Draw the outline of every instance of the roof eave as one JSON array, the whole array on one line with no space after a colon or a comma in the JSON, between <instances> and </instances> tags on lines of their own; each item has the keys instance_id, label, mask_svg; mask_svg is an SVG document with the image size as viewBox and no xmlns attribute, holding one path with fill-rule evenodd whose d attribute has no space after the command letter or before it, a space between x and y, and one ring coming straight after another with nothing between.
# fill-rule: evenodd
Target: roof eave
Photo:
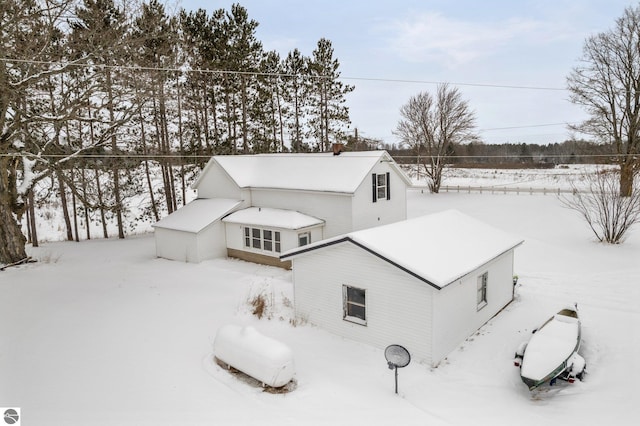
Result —
<instances>
[{"instance_id":1,"label":"roof eave","mask_svg":"<svg viewBox=\"0 0 640 426\"><path fill-rule=\"evenodd\" d=\"M414 271L394 261L365 245L353 239L349 236L344 237L322 243L319 243L310 247L304 247L292 252L281 255L279 260L288 260L308 252L338 244L345 242L349 242L359 247L368 252L392 265L423 282L436 289L436 290L440 290L442 287L417 273Z\"/></svg>"},{"instance_id":2,"label":"roof eave","mask_svg":"<svg viewBox=\"0 0 640 426\"><path fill-rule=\"evenodd\" d=\"M367 246L353 239L349 236L344 237L321 243L308 247L304 247L294 251L280 255L280 260L288 260L298 256L318 249L327 247L345 242L349 242L359 247L403 271L421 281L438 290L442 289L472 273L483 265L487 264L499 258L505 254L523 244L524 239L506 249L475 268L464 273L445 284L440 285L430 280L416 272L396 262Z\"/></svg>"},{"instance_id":3,"label":"roof eave","mask_svg":"<svg viewBox=\"0 0 640 426\"><path fill-rule=\"evenodd\" d=\"M484 265L488 264L501 257L505 254L513 250L523 244L525 240L521 240L521 241L511 246L480 265L458 276L454 279L443 285L441 288L444 288L464 278L475 271L479 269Z\"/></svg>"}]
</instances>

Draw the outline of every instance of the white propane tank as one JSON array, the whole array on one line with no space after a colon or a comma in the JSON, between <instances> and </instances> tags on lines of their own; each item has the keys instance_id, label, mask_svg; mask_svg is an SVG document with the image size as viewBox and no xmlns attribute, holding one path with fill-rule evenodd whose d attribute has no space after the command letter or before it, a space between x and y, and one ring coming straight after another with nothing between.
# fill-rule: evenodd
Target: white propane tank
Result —
<instances>
[{"instance_id":1,"label":"white propane tank","mask_svg":"<svg viewBox=\"0 0 640 426\"><path fill-rule=\"evenodd\" d=\"M221 361L269 386L276 387L282 387L293 379L295 372L293 354L290 348L281 342L261 334L254 327L229 324L223 326L218 329L213 345L214 355Z\"/></svg>"}]
</instances>

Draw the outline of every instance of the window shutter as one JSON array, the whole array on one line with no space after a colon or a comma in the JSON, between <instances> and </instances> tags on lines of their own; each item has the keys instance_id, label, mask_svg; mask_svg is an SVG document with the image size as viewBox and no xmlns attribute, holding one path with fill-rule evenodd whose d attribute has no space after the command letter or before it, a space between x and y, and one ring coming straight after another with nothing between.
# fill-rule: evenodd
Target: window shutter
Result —
<instances>
[{"instance_id":1,"label":"window shutter","mask_svg":"<svg viewBox=\"0 0 640 426\"><path fill-rule=\"evenodd\" d=\"M387 172L386 175L387 193L387 200L390 200L390 172Z\"/></svg>"},{"instance_id":2,"label":"window shutter","mask_svg":"<svg viewBox=\"0 0 640 426\"><path fill-rule=\"evenodd\" d=\"M348 300L347 291L347 286L343 284L342 290L343 300L343 318L346 318L347 314L347 298Z\"/></svg>"},{"instance_id":3,"label":"window shutter","mask_svg":"<svg viewBox=\"0 0 640 426\"><path fill-rule=\"evenodd\" d=\"M374 203L377 202L377 182L376 175L374 172L372 175L372 200Z\"/></svg>"}]
</instances>

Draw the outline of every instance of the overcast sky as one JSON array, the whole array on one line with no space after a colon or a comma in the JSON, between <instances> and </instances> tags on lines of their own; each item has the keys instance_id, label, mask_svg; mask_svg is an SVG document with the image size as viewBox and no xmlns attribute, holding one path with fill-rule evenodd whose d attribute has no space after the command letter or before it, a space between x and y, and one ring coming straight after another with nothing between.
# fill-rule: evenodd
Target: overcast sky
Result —
<instances>
[{"instance_id":1,"label":"overcast sky","mask_svg":"<svg viewBox=\"0 0 640 426\"><path fill-rule=\"evenodd\" d=\"M255 0L231 1L203 0L178 0L180 6L188 10L230 8L232 3L239 3L247 9L250 17L258 22L257 36L266 50L277 50L283 58L295 48L310 57L320 37L331 40L344 82L356 86L347 99L352 121L351 130L357 128L360 135L381 139L387 143L398 143L393 133L400 118L399 109L412 96L422 91L435 92L437 82L456 84L476 115L479 134L486 143L560 143L571 136L564 123L577 123L585 118L584 112L567 101L566 78L573 66L577 65L585 39L589 36L611 29L626 7L638 5L636 1L608 0L405 0L386 1L366 0Z\"/></svg>"}]
</instances>

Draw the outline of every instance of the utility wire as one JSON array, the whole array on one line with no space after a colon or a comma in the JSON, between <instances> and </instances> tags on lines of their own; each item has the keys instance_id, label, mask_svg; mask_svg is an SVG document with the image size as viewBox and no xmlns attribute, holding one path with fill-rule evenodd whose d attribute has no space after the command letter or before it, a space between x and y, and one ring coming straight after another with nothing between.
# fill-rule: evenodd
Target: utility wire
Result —
<instances>
[{"instance_id":1,"label":"utility wire","mask_svg":"<svg viewBox=\"0 0 640 426\"><path fill-rule=\"evenodd\" d=\"M480 132L490 131L509 130L516 129L531 128L544 127L559 126L563 126L570 125L578 123L570 123L565 122L561 123L538 124L527 125L502 127L491 128L479 129Z\"/></svg>"},{"instance_id":2,"label":"utility wire","mask_svg":"<svg viewBox=\"0 0 640 426\"><path fill-rule=\"evenodd\" d=\"M182 154L178 153L172 154L135 154L127 153L115 154L111 153L99 154L80 154L76 155L70 154L42 154L40 155L29 153L22 154L18 152L14 153L1 153L0 157L17 157L26 156L32 158L48 158L52 159L61 158L73 157L73 159L81 158L112 159L116 158L121 159L125 158L130 159L169 159L178 158L187 159L202 158L209 159L214 155L196 154ZM546 158L561 158L569 156L592 158L624 158L628 156L627 154L550 154L538 153L524 154L514 153L512 154L490 155L459 155L447 156L447 158L454 159L494 159L538 156L542 156ZM393 155L393 159L424 158L429 158L429 155ZM304 153L279 153L282 154L299 155L304 156ZM243 155L236 155L240 157Z\"/></svg>"},{"instance_id":3,"label":"utility wire","mask_svg":"<svg viewBox=\"0 0 640 426\"><path fill-rule=\"evenodd\" d=\"M36 65L42 65L57 66L61 68L68 66L79 67L92 67L106 69L136 71L155 71L189 73L218 74L229 75L252 76L294 78L327 79L333 78L331 76L319 75L309 75L253 71L244 71L217 69L206 69L198 68L194 69L181 67L163 67L115 65L99 64L77 63L70 63L55 61L46 61L27 59L0 58L0 61L8 63L20 63ZM421 84L447 84L458 86L526 90L559 91L566 91L566 88L519 85L493 84L485 83L449 82L426 80L398 79L384 78L356 77L344 76L346 77L338 77L337 80L360 81L366 81L386 83Z\"/></svg>"}]
</instances>

